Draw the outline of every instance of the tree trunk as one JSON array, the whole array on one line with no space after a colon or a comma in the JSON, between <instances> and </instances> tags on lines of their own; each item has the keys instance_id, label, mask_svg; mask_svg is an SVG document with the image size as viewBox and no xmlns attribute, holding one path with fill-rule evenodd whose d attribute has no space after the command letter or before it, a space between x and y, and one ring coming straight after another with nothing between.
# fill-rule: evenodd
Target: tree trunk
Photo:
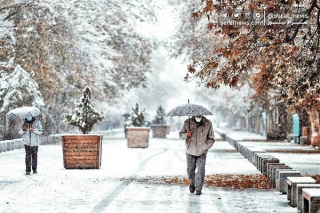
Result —
<instances>
[{"instance_id":1,"label":"tree trunk","mask_svg":"<svg viewBox=\"0 0 320 213\"><path fill-rule=\"evenodd\" d=\"M275 110L272 110L267 112L267 139L276 139L277 137L275 125L276 125L276 122L273 115L274 111Z\"/></svg>"},{"instance_id":2,"label":"tree trunk","mask_svg":"<svg viewBox=\"0 0 320 213\"><path fill-rule=\"evenodd\" d=\"M319 115L318 111L309 111L307 112L310 118L311 127L310 131L311 135L310 139L311 143L311 145L315 146L319 146L320 144L319 126Z\"/></svg>"},{"instance_id":3,"label":"tree trunk","mask_svg":"<svg viewBox=\"0 0 320 213\"><path fill-rule=\"evenodd\" d=\"M288 124L288 113L286 107L283 103L279 103L270 111L269 111L267 115L268 117L267 121L268 125L267 131L267 139L274 140L282 140L286 138L289 127Z\"/></svg>"}]
</instances>

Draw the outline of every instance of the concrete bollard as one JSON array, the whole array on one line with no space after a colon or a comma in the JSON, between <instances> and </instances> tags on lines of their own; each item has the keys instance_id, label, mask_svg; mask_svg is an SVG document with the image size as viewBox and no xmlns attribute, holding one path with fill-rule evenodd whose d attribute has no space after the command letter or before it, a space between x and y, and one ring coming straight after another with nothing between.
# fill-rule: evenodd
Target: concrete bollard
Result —
<instances>
[{"instance_id":1,"label":"concrete bollard","mask_svg":"<svg viewBox=\"0 0 320 213\"><path fill-rule=\"evenodd\" d=\"M242 144L241 143L240 152L245 158L247 158L246 156L246 152L245 154L247 148L248 147L246 147Z\"/></svg>"},{"instance_id":2,"label":"concrete bollard","mask_svg":"<svg viewBox=\"0 0 320 213\"><path fill-rule=\"evenodd\" d=\"M296 207L297 205L296 199L297 197L297 184L315 184L316 182L313 178L309 177L288 177L287 180L287 198L290 202L290 204L292 207Z\"/></svg>"},{"instance_id":3,"label":"concrete bollard","mask_svg":"<svg viewBox=\"0 0 320 213\"><path fill-rule=\"evenodd\" d=\"M319 188L320 191L320 184L297 184L296 198L297 208L297 209L301 211L302 209L302 189L305 188Z\"/></svg>"},{"instance_id":4,"label":"concrete bollard","mask_svg":"<svg viewBox=\"0 0 320 213\"><path fill-rule=\"evenodd\" d=\"M284 194L287 194L287 178L290 177L301 177L301 175L299 171L296 171L292 170L290 171L279 171L278 175L279 174L277 179L276 180L276 189L279 191Z\"/></svg>"},{"instance_id":5,"label":"concrete bollard","mask_svg":"<svg viewBox=\"0 0 320 213\"><path fill-rule=\"evenodd\" d=\"M233 139L227 136L226 137L227 141L234 147L236 148L236 144L235 146L236 140Z\"/></svg>"},{"instance_id":6,"label":"concrete bollard","mask_svg":"<svg viewBox=\"0 0 320 213\"><path fill-rule=\"evenodd\" d=\"M258 160L258 164L257 167L260 172L262 172L262 164L263 160L272 159L275 157L271 155L262 155L263 156L259 156Z\"/></svg>"},{"instance_id":7,"label":"concrete bollard","mask_svg":"<svg viewBox=\"0 0 320 213\"><path fill-rule=\"evenodd\" d=\"M269 155L269 154L265 152L262 153L258 152L260 153L255 153L254 155L254 159L255 165L258 169L259 158L260 156L264 156Z\"/></svg>"},{"instance_id":8,"label":"concrete bollard","mask_svg":"<svg viewBox=\"0 0 320 213\"><path fill-rule=\"evenodd\" d=\"M239 153L239 141L234 140L234 146Z\"/></svg>"},{"instance_id":9,"label":"concrete bollard","mask_svg":"<svg viewBox=\"0 0 320 213\"><path fill-rule=\"evenodd\" d=\"M320 190L316 188L306 188L302 189L302 198L303 196L302 203L302 213L319 213L320 211Z\"/></svg>"},{"instance_id":10,"label":"concrete bollard","mask_svg":"<svg viewBox=\"0 0 320 213\"><path fill-rule=\"evenodd\" d=\"M272 180L272 168L280 168L282 165L282 167L286 165L283 163L270 163L268 164L267 165L267 176L269 180Z\"/></svg>"},{"instance_id":11,"label":"concrete bollard","mask_svg":"<svg viewBox=\"0 0 320 213\"><path fill-rule=\"evenodd\" d=\"M277 188L277 181L280 177L279 176L279 172L282 171L297 171L291 168L292 167L287 166L287 168L281 168L275 169L274 175L274 179L275 187L279 192L280 190L280 188Z\"/></svg>"},{"instance_id":12,"label":"concrete bollard","mask_svg":"<svg viewBox=\"0 0 320 213\"><path fill-rule=\"evenodd\" d=\"M239 153L243 155L243 146L241 142L237 142L239 143L236 143L236 148Z\"/></svg>"},{"instance_id":13,"label":"concrete bollard","mask_svg":"<svg viewBox=\"0 0 320 213\"><path fill-rule=\"evenodd\" d=\"M246 153L244 153L246 157L251 163L250 154L250 150L251 146L248 146L246 147L244 152Z\"/></svg>"},{"instance_id":14,"label":"concrete bollard","mask_svg":"<svg viewBox=\"0 0 320 213\"><path fill-rule=\"evenodd\" d=\"M244 155L250 162L250 154L249 147L245 147L244 151Z\"/></svg>"},{"instance_id":15,"label":"concrete bollard","mask_svg":"<svg viewBox=\"0 0 320 213\"><path fill-rule=\"evenodd\" d=\"M259 154L266 153L266 151L262 149L258 148L252 148L254 149L250 149L250 158L251 164L252 162L255 166L256 165L256 161L255 158L256 154Z\"/></svg>"},{"instance_id":16,"label":"concrete bollard","mask_svg":"<svg viewBox=\"0 0 320 213\"><path fill-rule=\"evenodd\" d=\"M250 161L249 156L249 148L248 147L244 147L243 150L243 154L245 157L246 158Z\"/></svg>"},{"instance_id":17,"label":"concrete bollard","mask_svg":"<svg viewBox=\"0 0 320 213\"><path fill-rule=\"evenodd\" d=\"M275 158L270 158L272 159L263 159L262 161L261 170L262 174L266 175L267 177L267 165L270 163L278 163L280 162L279 159Z\"/></svg>"},{"instance_id":18,"label":"concrete bollard","mask_svg":"<svg viewBox=\"0 0 320 213\"><path fill-rule=\"evenodd\" d=\"M272 168L272 174L271 178L272 177L271 181L274 186L276 186L276 180L279 174L280 169L281 170L288 171L294 170L292 168L286 165L285 166L275 167Z\"/></svg>"},{"instance_id":19,"label":"concrete bollard","mask_svg":"<svg viewBox=\"0 0 320 213\"><path fill-rule=\"evenodd\" d=\"M270 157L271 155L267 153L256 153L255 156L255 165L257 168L258 170L259 166L259 162L261 157L265 157L268 156Z\"/></svg>"}]
</instances>

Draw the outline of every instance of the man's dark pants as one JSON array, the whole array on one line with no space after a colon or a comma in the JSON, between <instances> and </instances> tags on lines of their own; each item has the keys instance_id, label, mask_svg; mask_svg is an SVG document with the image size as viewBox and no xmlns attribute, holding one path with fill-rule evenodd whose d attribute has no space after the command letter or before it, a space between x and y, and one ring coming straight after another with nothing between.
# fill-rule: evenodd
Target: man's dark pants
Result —
<instances>
[{"instance_id":1,"label":"man's dark pants","mask_svg":"<svg viewBox=\"0 0 320 213\"><path fill-rule=\"evenodd\" d=\"M37 171L37 160L38 146L32 146L24 145L25 147L25 154L26 152L25 160L26 168L26 172L31 172L31 167L34 172Z\"/></svg>"},{"instance_id":2,"label":"man's dark pants","mask_svg":"<svg viewBox=\"0 0 320 213\"><path fill-rule=\"evenodd\" d=\"M203 186L205 175L205 171L206 157L207 153L205 153L199 156L195 156L188 154L186 154L187 162L187 171L190 182L190 184L195 186L196 191L201 192ZM196 175L195 171L197 167L197 173Z\"/></svg>"}]
</instances>

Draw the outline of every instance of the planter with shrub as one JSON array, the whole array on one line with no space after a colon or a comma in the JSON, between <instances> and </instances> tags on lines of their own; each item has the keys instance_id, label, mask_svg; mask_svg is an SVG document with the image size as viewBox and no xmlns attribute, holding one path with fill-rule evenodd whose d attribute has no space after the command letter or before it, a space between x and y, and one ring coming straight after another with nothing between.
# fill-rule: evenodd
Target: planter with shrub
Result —
<instances>
[{"instance_id":1,"label":"planter with shrub","mask_svg":"<svg viewBox=\"0 0 320 213\"><path fill-rule=\"evenodd\" d=\"M165 116L166 114L164 109L160 106L157 110L157 114L154 119L151 126L152 132L153 137L156 138L166 138L166 136L168 132L168 126L166 123Z\"/></svg>"},{"instance_id":2,"label":"planter with shrub","mask_svg":"<svg viewBox=\"0 0 320 213\"><path fill-rule=\"evenodd\" d=\"M99 169L101 165L102 144L103 134L87 134L91 131L94 124L102 120L104 116L94 108L94 105L91 101L91 92L88 86L84 91L83 96L80 100L75 102L75 106L73 114L64 114L64 122L78 127L83 134L64 134L62 137L63 157L64 167L67 169Z\"/></svg>"},{"instance_id":3,"label":"planter with shrub","mask_svg":"<svg viewBox=\"0 0 320 213\"><path fill-rule=\"evenodd\" d=\"M146 123L144 115L142 110L139 109L139 105L137 104L136 103L136 107L132 109L131 118L131 122L130 126L126 127L126 132L127 142L128 148L147 148L149 143L149 136L150 128L146 127Z\"/></svg>"}]
</instances>

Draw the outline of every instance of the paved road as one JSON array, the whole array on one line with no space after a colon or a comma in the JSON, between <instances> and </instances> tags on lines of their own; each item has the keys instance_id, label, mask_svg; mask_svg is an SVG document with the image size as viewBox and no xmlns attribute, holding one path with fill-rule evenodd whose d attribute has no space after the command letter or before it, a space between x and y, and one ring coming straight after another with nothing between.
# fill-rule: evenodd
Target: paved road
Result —
<instances>
[{"instance_id":1,"label":"paved road","mask_svg":"<svg viewBox=\"0 0 320 213\"><path fill-rule=\"evenodd\" d=\"M257 190L253 189L241 190L218 188L204 188L201 196L190 194L187 187L173 184L166 184L154 182L139 182L131 180L135 178L158 177L173 177L186 178L186 169L183 142L173 136L168 139L158 139L150 138L150 146L146 149L128 149L124 138L120 135L104 138L103 145L102 167L97 170L64 170L63 165L61 144L51 145L44 145L39 148L39 175L24 176L24 150L15 150L0 154L0 212L115 212L209 212L213 213L246 212L258 213L271 212L281 212L286 213L297 212L295 208L289 207L285 196L274 190ZM258 170L246 159L225 141L218 141L207 155L207 174L259 174Z\"/></svg>"}]
</instances>

